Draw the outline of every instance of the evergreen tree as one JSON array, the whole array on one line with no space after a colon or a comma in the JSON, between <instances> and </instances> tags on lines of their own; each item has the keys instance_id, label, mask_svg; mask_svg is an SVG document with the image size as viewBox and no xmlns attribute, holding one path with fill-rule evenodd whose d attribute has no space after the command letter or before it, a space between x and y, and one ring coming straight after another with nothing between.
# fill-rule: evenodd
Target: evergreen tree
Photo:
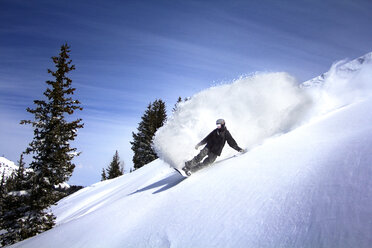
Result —
<instances>
[{"instance_id":1,"label":"evergreen tree","mask_svg":"<svg viewBox=\"0 0 372 248\"><path fill-rule=\"evenodd\" d=\"M5 170L4 168L2 175L0 186L0 193L2 193L4 191L5 187Z\"/></svg>"},{"instance_id":2,"label":"evergreen tree","mask_svg":"<svg viewBox=\"0 0 372 248\"><path fill-rule=\"evenodd\" d=\"M0 230L3 230L2 225L2 220L4 204L4 198L7 192L6 190L5 173L5 168L3 171L1 180L0 185Z\"/></svg>"},{"instance_id":3,"label":"evergreen tree","mask_svg":"<svg viewBox=\"0 0 372 248\"><path fill-rule=\"evenodd\" d=\"M173 109L172 108L172 113L176 112L178 109L179 104L182 102L182 98L180 97L179 97Z\"/></svg>"},{"instance_id":4,"label":"evergreen tree","mask_svg":"<svg viewBox=\"0 0 372 248\"><path fill-rule=\"evenodd\" d=\"M112 161L109 166L107 170L107 179L112 179L117 177L123 175L123 167L121 167L121 164L119 156L118 151L116 151Z\"/></svg>"},{"instance_id":5,"label":"evergreen tree","mask_svg":"<svg viewBox=\"0 0 372 248\"><path fill-rule=\"evenodd\" d=\"M25 172L23 158L23 153L18 162L19 169L8 178L3 188L1 198L1 209L0 213L1 219L1 225L0 229L7 231L1 235L1 245L9 245L22 240L30 236L33 228L28 224L29 216L25 213L31 212L31 200L30 196L31 190L31 180L32 172Z\"/></svg>"},{"instance_id":6,"label":"evergreen tree","mask_svg":"<svg viewBox=\"0 0 372 248\"><path fill-rule=\"evenodd\" d=\"M66 76L71 71L75 69L75 65L71 65L69 46L66 44L61 46L59 56L51 57L56 67L56 71L47 70L53 76L54 81L46 80L47 88L44 94L46 100L35 100L36 109L27 108L28 112L34 115L34 120L23 120L20 124L32 124L34 131L34 137L26 151L27 154L33 154L33 160L30 165L33 170L28 181L31 182L30 188L11 195L22 197L26 196L27 200L23 201L27 204L21 212L25 215L20 218L23 224L11 228L18 229L17 233L21 233L21 240L42 232L53 227L55 218L52 213L48 213L47 209L58 200L60 199L60 194L55 190L55 186L68 180L72 173L75 166L72 162L73 158L78 155L75 148L70 147L70 141L74 140L77 135L77 130L83 127L81 118L70 122L66 119L67 115L71 115L77 110L82 110L79 100L73 100L71 96L76 89L71 87L72 80Z\"/></svg>"},{"instance_id":7,"label":"evergreen tree","mask_svg":"<svg viewBox=\"0 0 372 248\"><path fill-rule=\"evenodd\" d=\"M77 135L77 129L82 128L81 119L70 122L66 120L66 115L72 115L75 110L82 110L79 100L73 100L71 96L76 89L71 87L72 80L66 74L75 69L75 65L71 65L69 46L66 44L61 47L61 51L58 57L52 57L56 67L56 71L47 70L56 80L46 82L49 87L44 93L46 100L35 100L34 102L37 107L35 109L27 108L27 111L34 114L34 121L28 120L21 121L21 124L31 124L34 128L34 137L26 151L27 154L33 153L33 161L30 166L34 171L37 176L34 180L44 189L49 190L54 189L54 186L67 181L71 175L75 166L72 162L73 158L78 155L75 148L70 147L69 142L75 139ZM41 195L49 206L55 202L52 195L52 198L42 194Z\"/></svg>"},{"instance_id":8,"label":"evergreen tree","mask_svg":"<svg viewBox=\"0 0 372 248\"><path fill-rule=\"evenodd\" d=\"M101 178L101 182L102 181L108 180L107 179L106 173L104 168L102 168Z\"/></svg>"},{"instance_id":9,"label":"evergreen tree","mask_svg":"<svg viewBox=\"0 0 372 248\"><path fill-rule=\"evenodd\" d=\"M24 182L25 178L25 167L24 169L25 163L23 161L23 152L20 156L20 160L18 162L18 168L16 176L16 187L20 189L22 188L22 182Z\"/></svg>"},{"instance_id":10,"label":"evergreen tree","mask_svg":"<svg viewBox=\"0 0 372 248\"><path fill-rule=\"evenodd\" d=\"M4 190L9 191L9 190L13 190L16 186L17 182L17 171L13 172L7 177L2 178L4 179ZM5 174L4 175L5 177Z\"/></svg>"},{"instance_id":11,"label":"evergreen tree","mask_svg":"<svg viewBox=\"0 0 372 248\"><path fill-rule=\"evenodd\" d=\"M4 182L4 188L7 192L14 191L22 190L23 184L24 186L25 174L25 170L24 166L25 164L23 161L23 154L20 155L20 160L16 162L18 162L18 168L17 170L12 172L12 173L7 179L3 178Z\"/></svg>"},{"instance_id":12,"label":"evergreen tree","mask_svg":"<svg viewBox=\"0 0 372 248\"><path fill-rule=\"evenodd\" d=\"M146 111L142 117L142 121L139 123L138 132L136 133L132 133L133 138L133 142L129 142L131 143L134 154L133 158L134 168L137 169L150 162L158 158L152 147L152 140L154 136L156 131L162 126L163 126L166 120L166 110L165 103L161 100L157 100L154 102L149 104Z\"/></svg>"}]
</instances>

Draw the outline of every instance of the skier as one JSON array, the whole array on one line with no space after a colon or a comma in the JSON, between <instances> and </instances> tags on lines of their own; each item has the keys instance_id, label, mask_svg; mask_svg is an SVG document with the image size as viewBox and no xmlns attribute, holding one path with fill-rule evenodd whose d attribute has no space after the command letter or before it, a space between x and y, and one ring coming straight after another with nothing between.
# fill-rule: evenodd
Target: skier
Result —
<instances>
[{"instance_id":1,"label":"skier","mask_svg":"<svg viewBox=\"0 0 372 248\"><path fill-rule=\"evenodd\" d=\"M201 150L199 154L189 161L185 162L185 167L181 168L183 169L187 175L191 175L191 170L195 167L203 167L212 164L221 153L226 142L234 149L240 152L244 152L244 149L240 148L227 129L225 125L225 121L222 119L218 119L216 122L217 128L212 131L212 132L194 147L197 151L199 147L205 144L207 145ZM204 157L206 157L202 163L200 163Z\"/></svg>"}]
</instances>

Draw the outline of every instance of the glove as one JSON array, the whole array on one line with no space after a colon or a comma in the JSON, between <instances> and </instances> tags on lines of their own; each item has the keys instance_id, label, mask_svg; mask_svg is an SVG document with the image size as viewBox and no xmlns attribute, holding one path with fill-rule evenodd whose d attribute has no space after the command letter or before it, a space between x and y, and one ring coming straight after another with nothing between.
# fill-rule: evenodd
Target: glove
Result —
<instances>
[{"instance_id":1,"label":"glove","mask_svg":"<svg viewBox=\"0 0 372 248\"><path fill-rule=\"evenodd\" d=\"M247 150L244 149L241 149L237 152L243 153Z\"/></svg>"},{"instance_id":2,"label":"glove","mask_svg":"<svg viewBox=\"0 0 372 248\"><path fill-rule=\"evenodd\" d=\"M196 151L197 149L198 151L199 145L198 143L195 147Z\"/></svg>"}]
</instances>

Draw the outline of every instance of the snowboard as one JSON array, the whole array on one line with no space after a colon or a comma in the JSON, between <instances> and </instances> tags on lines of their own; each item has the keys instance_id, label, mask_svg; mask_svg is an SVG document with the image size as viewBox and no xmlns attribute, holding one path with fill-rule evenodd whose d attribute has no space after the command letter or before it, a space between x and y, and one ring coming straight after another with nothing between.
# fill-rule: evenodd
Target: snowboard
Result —
<instances>
[{"instance_id":1,"label":"snowboard","mask_svg":"<svg viewBox=\"0 0 372 248\"><path fill-rule=\"evenodd\" d=\"M242 149L245 151L241 152L240 152L236 154L231 156L217 161L218 162L216 162L212 164L217 164L225 161L228 160L238 157L248 152L248 149Z\"/></svg>"},{"instance_id":2,"label":"snowboard","mask_svg":"<svg viewBox=\"0 0 372 248\"><path fill-rule=\"evenodd\" d=\"M182 176L186 178L190 176L196 172L203 169L207 167L209 167L215 164L221 163L221 162L235 158L240 156L244 154L248 151L248 149L244 149L244 151L234 155L218 161L206 166L199 166L197 165L191 169L190 173L188 176L184 170L176 168L173 167L173 169L179 173Z\"/></svg>"},{"instance_id":3,"label":"snowboard","mask_svg":"<svg viewBox=\"0 0 372 248\"><path fill-rule=\"evenodd\" d=\"M185 171L181 170L183 169L178 169L173 167L173 169L177 172L182 176L186 178L190 176L186 174Z\"/></svg>"}]
</instances>

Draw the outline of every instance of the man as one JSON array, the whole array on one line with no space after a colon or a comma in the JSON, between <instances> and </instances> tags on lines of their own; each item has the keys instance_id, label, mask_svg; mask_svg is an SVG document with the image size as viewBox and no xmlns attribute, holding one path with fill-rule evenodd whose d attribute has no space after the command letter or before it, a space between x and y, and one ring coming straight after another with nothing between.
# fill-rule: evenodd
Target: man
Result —
<instances>
[{"instance_id":1,"label":"man","mask_svg":"<svg viewBox=\"0 0 372 248\"><path fill-rule=\"evenodd\" d=\"M225 121L222 119L218 119L216 122L217 128L211 132L211 133L195 146L195 149L199 149L198 148L206 143L206 146L201 150L199 154L189 161L185 162L185 167L181 168L183 169L187 175L191 175L191 170L195 167L201 167L206 166L212 164L216 160L217 156L220 156L224 146L226 142L234 149L240 152L244 152L244 150L238 146L236 142L233 138L230 133L227 129L225 125ZM204 157L206 157L202 163L200 163Z\"/></svg>"}]
</instances>

